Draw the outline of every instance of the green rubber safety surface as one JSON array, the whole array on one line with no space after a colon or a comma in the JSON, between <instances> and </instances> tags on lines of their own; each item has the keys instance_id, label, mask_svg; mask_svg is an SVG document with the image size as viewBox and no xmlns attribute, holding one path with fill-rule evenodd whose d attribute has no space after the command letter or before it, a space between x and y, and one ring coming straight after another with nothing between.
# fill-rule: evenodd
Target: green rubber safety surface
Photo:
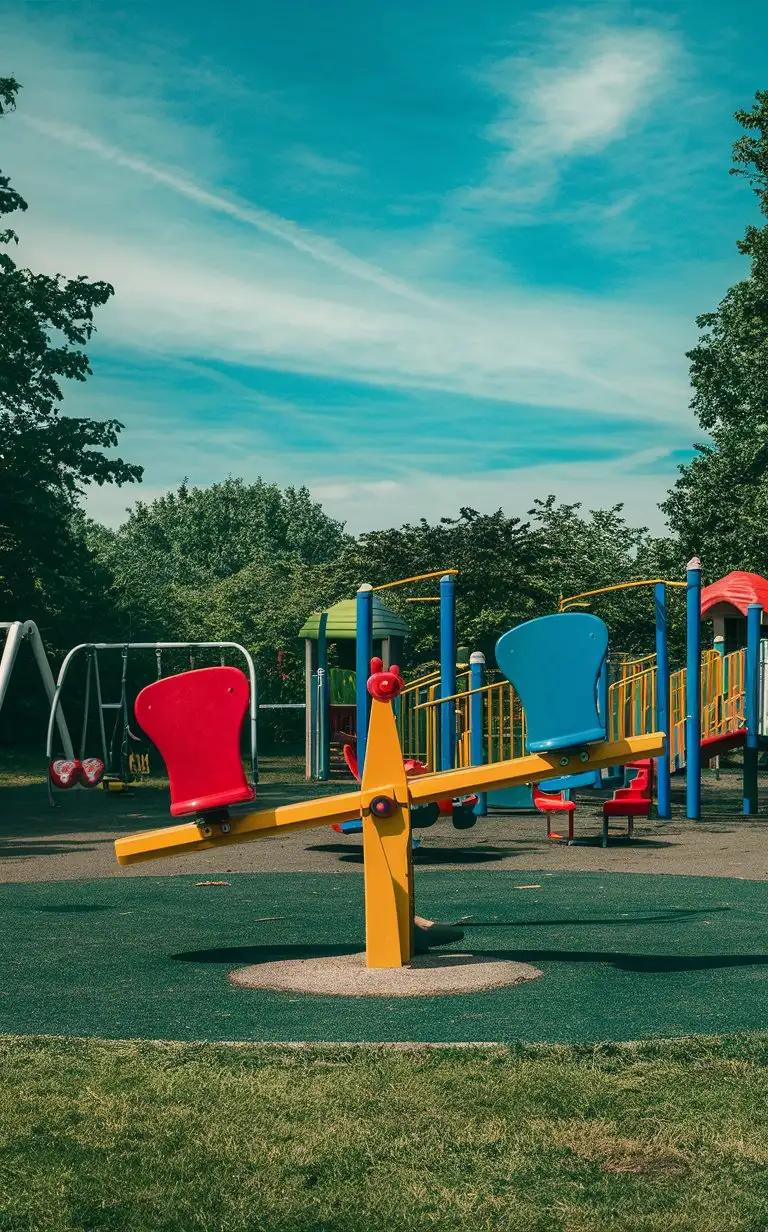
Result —
<instances>
[{"instance_id":1,"label":"green rubber safety surface","mask_svg":"<svg viewBox=\"0 0 768 1232\"><path fill-rule=\"evenodd\" d=\"M226 977L233 968L269 959L350 952L363 945L362 883L359 877L308 873L221 874L226 886L199 886L191 876L0 885L1 965L0 1032L153 1039L243 1041L591 1042L755 1030L768 1028L768 884L731 879L624 874L430 870L416 875L419 913L450 922L466 915L464 943L455 947L533 963L544 971L544 978L518 986L472 995L413 998L317 997L234 988Z\"/></svg>"}]
</instances>

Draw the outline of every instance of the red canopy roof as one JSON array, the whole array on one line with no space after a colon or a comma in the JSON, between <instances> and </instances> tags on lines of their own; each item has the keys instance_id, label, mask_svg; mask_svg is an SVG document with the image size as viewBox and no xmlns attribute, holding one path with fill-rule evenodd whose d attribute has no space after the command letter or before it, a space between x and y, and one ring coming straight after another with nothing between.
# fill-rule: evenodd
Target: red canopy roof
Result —
<instances>
[{"instance_id":1,"label":"red canopy roof","mask_svg":"<svg viewBox=\"0 0 768 1232\"><path fill-rule=\"evenodd\" d=\"M764 610L768 610L768 581L756 573L734 571L716 582L703 588L701 594L701 611L702 617L719 605L727 605L746 616L749 603L760 603Z\"/></svg>"}]
</instances>

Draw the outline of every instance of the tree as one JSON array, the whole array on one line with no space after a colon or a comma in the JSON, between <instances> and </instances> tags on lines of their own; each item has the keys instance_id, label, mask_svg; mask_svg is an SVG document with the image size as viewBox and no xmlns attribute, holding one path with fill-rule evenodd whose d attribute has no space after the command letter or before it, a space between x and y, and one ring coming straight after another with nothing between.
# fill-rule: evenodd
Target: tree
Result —
<instances>
[{"instance_id":1,"label":"tree","mask_svg":"<svg viewBox=\"0 0 768 1232\"><path fill-rule=\"evenodd\" d=\"M251 484L232 478L203 489L182 484L178 489L149 503L139 502L117 532L90 525L88 539L99 560L111 577L124 628L137 640L238 640L256 655L262 696L283 691L285 674L296 701L301 697L303 665L299 661L297 631L310 613L328 603L332 586L331 567L347 541L342 524L327 516L305 488L279 488L260 479Z\"/></svg>"},{"instance_id":2,"label":"tree","mask_svg":"<svg viewBox=\"0 0 768 1232\"><path fill-rule=\"evenodd\" d=\"M695 444L696 456L680 469L680 476L661 507L679 541L683 556L701 553L706 577L713 579L735 568L764 572L768 569L768 224L748 226L736 248L750 260L750 276L731 287L715 311L696 318L701 335L695 348L688 354L694 396L691 404L702 429L710 435L710 442ZM732 174L745 178L755 192L761 214L768 219L768 91L759 91L752 109L734 114L746 132L734 145Z\"/></svg>"},{"instance_id":3,"label":"tree","mask_svg":"<svg viewBox=\"0 0 768 1232\"><path fill-rule=\"evenodd\" d=\"M140 481L143 469L102 452L116 445L122 425L115 420L100 421L59 414L63 380L85 381L92 371L83 348L92 335L94 311L115 293L107 282L91 282L83 274L73 279L37 274L16 264L7 250L19 240L11 228L0 231L0 516L0 609L34 618L56 638L54 613L61 607L74 570L88 571L88 551L80 525L72 519L86 485ZM0 173L0 215L27 211L27 203ZM0 117L13 110L20 85L14 78L0 78Z\"/></svg>"},{"instance_id":4,"label":"tree","mask_svg":"<svg viewBox=\"0 0 768 1232\"><path fill-rule=\"evenodd\" d=\"M507 516L501 509L488 516L470 508L461 509L458 518L444 518L434 524L422 519L419 523L363 534L344 549L335 568L335 598L351 596L363 580L375 585L450 566L460 570L457 587L457 636L459 645L482 650L491 666L495 644L501 634L521 621L558 611L560 596L653 575L659 570L664 543L653 539L645 528L628 526L620 507L583 514L578 504L559 504L551 495L529 511L530 522ZM653 601L650 592L629 591L593 600L592 609L609 623L613 647L643 654L653 649ZM436 604L409 603L408 598L438 594L437 578L384 592L380 597L408 621L407 663L415 666L438 659L438 622Z\"/></svg>"},{"instance_id":5,"label":"tree","mask_svg":"<svg viewBox=\"0 0 768 1232\"><path fill-rule=\"evenodd\" d=\"M544 591L541 577L537 571L541 553L537 538L528 524L497 511L489 516L465 506L456 518L442 518L435 524L425 520L396 528L366 533L347 545L335 569L335 599L353 596L361 582L379 585L406 577L448 568L461 570L457 593L457 633L459 645L483 650L490 659L499 633L538 611ZM403 588L395 588L382 594L382 600L405 619L410 627L406 655L410 664L422 664L437 658L439 645L437 604L409 603L407 599L438 595L439 579L435 578Z\"/></svg>"},{"instance_id":6,"label":"tree","mask_svg":"<svg viewBox=\"0 0 768 1232\"><path fill-rule=\"evenodd\" d=\"M532 516L543 531L549 546L548 573L551 582L550 601L554 611L560 597L658 577L683 580L684 564L677 558L669 541L653 537L646 528L628 525L620 504L608 509L582 512L579 504L557 504L553 496L544 501L536 501ZM650 586L610 591L584 599L585 609L602 618L609 627L611 650L641 656L655 650L655 620L653 591ZM668 629L672 658L680 658L684 637L684 606L671 599L668 608Z\"/></svg>"}]
</instances>

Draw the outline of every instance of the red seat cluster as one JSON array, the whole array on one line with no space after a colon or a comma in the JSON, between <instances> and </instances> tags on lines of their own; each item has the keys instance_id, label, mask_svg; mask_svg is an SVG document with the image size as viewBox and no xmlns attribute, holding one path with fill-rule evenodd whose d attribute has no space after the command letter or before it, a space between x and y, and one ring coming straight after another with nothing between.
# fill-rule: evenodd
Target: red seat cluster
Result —
<instances>
[{"instance_id":1,"label":"red seat cluster","mask_svg":"<svg viewBox=\"0 0 768 1232\"><path fill-rule=\"evenodd\" d=\"M92 757L81 760L77 759L56 759L49 765L49 777L55 786L62 789L68 789L78 784L88 787L96 786L102 779L105 769L104 762L98 758Z\"/></svg>"}]
</instances>

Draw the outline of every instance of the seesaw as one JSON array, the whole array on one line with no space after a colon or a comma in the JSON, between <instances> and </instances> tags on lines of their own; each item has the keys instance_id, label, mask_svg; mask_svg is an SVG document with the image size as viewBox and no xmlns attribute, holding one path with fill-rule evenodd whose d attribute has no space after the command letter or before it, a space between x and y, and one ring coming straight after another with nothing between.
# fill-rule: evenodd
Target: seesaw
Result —
<instances>
[{"instance_id":1,"label":"seesaw","mask_svg":"<svg viewBox=\"0 0 768 1232\"><path fill-rule=\"evenodd\" d=\"M237 668L225 667L204 669L162 679L144 689L136 700L136 718L163 755L169 773L172 816L195 815L193 820L115 840L118 863L125 864L187 853L362 818L367 967L394 968L409 964L413 953L414 901L410 809L477 791L491 791L661 755L665 744L662 732L609 743L596 704L597 681L607 650L607 627L597 617L580 613L544 617L518 626L498 640L496 662L518 692L526 712L529 752L512 760L407 778L391 703L404 685L396 667L383 672L377 659L367 686L372 698L366 757L359 791L236 815L229 814L229 806L253 799L255 793L245 780L240 757L239 731L248 706L248 680Z\"/></svg>"}]
</instances>

